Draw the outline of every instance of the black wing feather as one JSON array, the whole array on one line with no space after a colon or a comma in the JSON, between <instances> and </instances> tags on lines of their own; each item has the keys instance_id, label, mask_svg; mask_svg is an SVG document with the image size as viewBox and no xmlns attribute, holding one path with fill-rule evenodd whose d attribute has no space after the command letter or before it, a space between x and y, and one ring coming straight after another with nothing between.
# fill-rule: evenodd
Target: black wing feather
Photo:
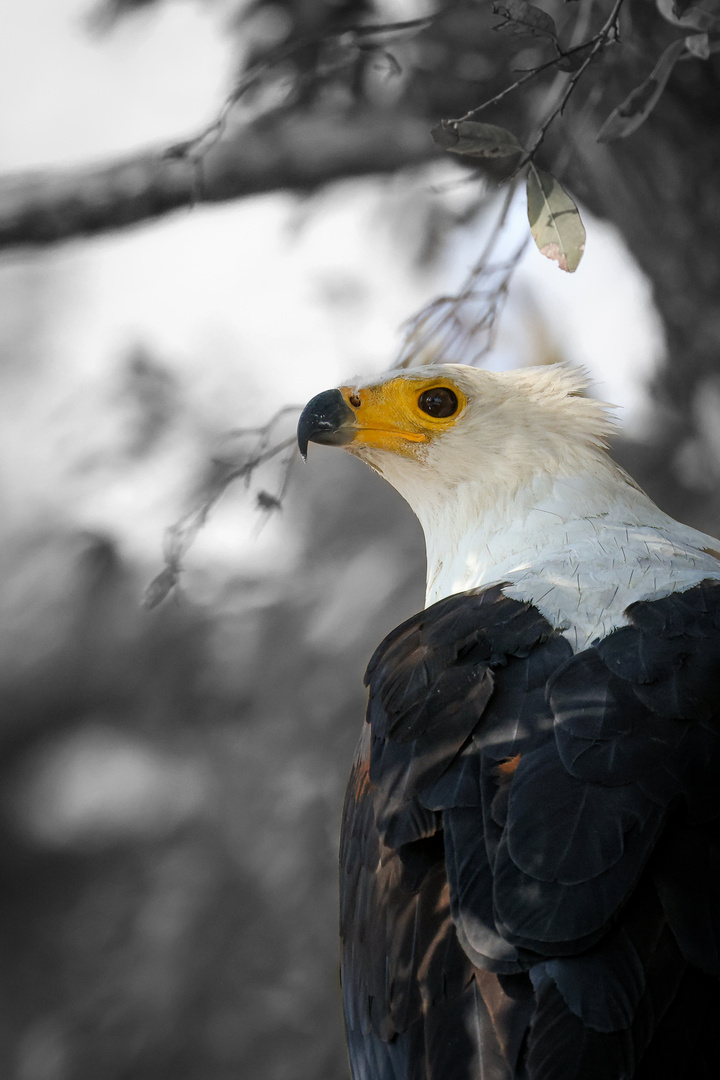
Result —
<instances>
[{"instance_id":1,"label":"black wing feather","mask_svg":"<svg viewBox=\"0 0 720 1080\"><path fill-rule=\"evenodd\" d=\"M505 597L500 586L449 597L404 623L382 643L368 666L369 712L345 803L341 857L344 1007L353 1080L665 1080L716 1075L720 1059L715 1031L720 991L720 583L706 582L683 593L630 606L627 625L577 655L534 607Z\"/></svg>"}]
</instances>

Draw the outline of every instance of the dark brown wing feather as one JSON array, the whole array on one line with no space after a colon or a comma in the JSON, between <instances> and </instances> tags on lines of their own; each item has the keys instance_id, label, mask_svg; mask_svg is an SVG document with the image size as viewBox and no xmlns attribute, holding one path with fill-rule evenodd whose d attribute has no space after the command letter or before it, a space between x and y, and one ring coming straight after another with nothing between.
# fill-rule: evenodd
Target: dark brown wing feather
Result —
<instances>
[{"instance_id":1,"label":"dark brown wing feather","mask_svg":"<svg viewBox=\"0 0 720 1080\"><path fill-rule=\"evenodd\" d=\"M578 655L532 606L506 598L500 586L447 598L405 623L382 643L368 666L369 714L346 796L341 847L342 979L348 1043L354 1080L691 1080L717 1074L720 1062L716 1031L720 1002L720 584L709 582L663 599L631 605L630 623Z\"/></svg>"}]
</instances>

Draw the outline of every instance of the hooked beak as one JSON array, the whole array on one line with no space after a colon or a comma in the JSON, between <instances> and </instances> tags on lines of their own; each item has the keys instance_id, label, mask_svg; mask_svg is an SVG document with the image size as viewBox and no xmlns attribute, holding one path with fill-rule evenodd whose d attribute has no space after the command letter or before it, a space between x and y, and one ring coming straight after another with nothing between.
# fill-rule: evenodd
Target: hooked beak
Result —
<instances>
[{"instance_id":1,"label":"hooked beak","mask_svg":"<svg viewBox=\"0 0 720 1080\"><path fill-rule=\"evenodd\" d=\"M297 433L299 450L304 460L307 456L308 443L313 442L324 445L342 446L352 441L357 431L356 415L346 403L339 389L332 389L318 394L306 405L299 419Z\"/></svg>"}]
</instances>

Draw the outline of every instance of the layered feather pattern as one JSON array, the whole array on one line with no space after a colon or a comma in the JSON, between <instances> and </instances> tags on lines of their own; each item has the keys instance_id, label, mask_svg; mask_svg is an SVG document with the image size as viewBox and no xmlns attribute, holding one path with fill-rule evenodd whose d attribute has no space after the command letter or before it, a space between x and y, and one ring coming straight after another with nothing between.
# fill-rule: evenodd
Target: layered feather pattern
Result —
<instances>
[{"instance_id":1,"label":"layered feather pattern","mask_svg":"<svg viewBox=\"0 0 720 1080\"><path fill-rule=\"evenodd\" d=\"M403 624L382 643L368 666L369 708L344 808L341 860L343 991L353 1080L693 1080L718 1073L716 1029L720 992L720 583L709 581L659 599L632 604L625 625L579 652L531 604L506 597L502 584L445 598Z\"/></svg>"}]
</instances>

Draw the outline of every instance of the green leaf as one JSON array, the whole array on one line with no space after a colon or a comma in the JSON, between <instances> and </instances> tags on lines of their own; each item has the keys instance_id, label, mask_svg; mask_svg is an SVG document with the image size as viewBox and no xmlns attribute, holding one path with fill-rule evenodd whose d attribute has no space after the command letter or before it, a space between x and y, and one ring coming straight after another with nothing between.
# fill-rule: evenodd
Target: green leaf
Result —
<instances>
[{"instance_id":1,"label":"green leaf","mask_svg":"<svg viewBox=\"0 0 720 1080\"><path fill-rule=\"evenodd\" d=\"M519 159L523 152L523 146L511 132L497 126L469 121L443 121L431 131L434 141L451 152L486 159L505 158L515 156Z\"/></svg>"},{"instance_id":2,"label":"green leaf","mask_svg":"<svg viewBox=\"0 0 720 1080\"><path fill-rule=\"evenodd\" d=\"M570 273L574 272L579 264L585 247L586 233L576 205L554 176L531 163L528 171L527 188L528 217L533 237L541 254L557 262L561 269Z\"/></svg>"},{"instance_id":3,"label":"green leaf","mask_svg":"<svg viewBox=\"0 0 720 1080\"><path fill-rule=\"evenodd\" d=\"M668 46L661 55L650 76L639 86L631 92L621 104L614 109L603 125L598 135L598 141L607 142L630 135L647 119L657 103L665 87L675 64L687 47L684 39L678 39Z\"/></svg>"},{"instance_id":4,"label":"green leaf","mask_svg":"<svg viewBox=\"0 0 720 1080\"><path fill-rule=\"evenodd\" d=\"M497 31L507 31L513 34L528 34L534 36L548 36L554 40L558 39L554 21L550 15L541 9L522 0L506 0L506 3L493 3L493 12L505 20L492 28Z\"/></svg>"}]
</instances>

